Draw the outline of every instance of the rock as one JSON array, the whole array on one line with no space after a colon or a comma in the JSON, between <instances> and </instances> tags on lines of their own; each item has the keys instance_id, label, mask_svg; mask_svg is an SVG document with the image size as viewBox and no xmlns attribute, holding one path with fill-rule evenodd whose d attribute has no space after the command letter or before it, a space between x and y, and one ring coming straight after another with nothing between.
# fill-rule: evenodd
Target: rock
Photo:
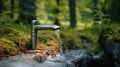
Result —
<instances>
[{"instance_id":1,"label":"rock","mask_svg":"<svg viewBox=\"0 0 120 67\"><path fill-rule=\"evenodd\" d=\"M37 52L37 53L36 55L33 59L40 63L44 62L47 58L48 56L55 57L58 52L59 54L59 48L55 45L49 45L45 46L44 44L44 46L42 45L38 47L36 51L35 49L33 52Z\"/></svg>"},{"instance_id":2,"label":"rock","mask_svg":"<svg viewBox=\"0 0 120 67\"><path fill-rule=\"evenodd\" d=\"M87 63L86 67L116 67L111 61L103 59L92 59Z\"/></svg>"},{"instance_id":3,"label":"rock","mask_svg":"<svg viewBox=\"0 0 120 67\"><path fill-rule=\"evenodd\" d=\"M98 41L101 48L103 50L106 56L106 55L108 60L111 61L112 63L119 63L120 64L120 58L119 58L120 57L120 53L119 52L120 52L120 42L119 43L120 39L116 37L120 37L120 35L118 33L116 33L117 32L111 29L111 28L106 28L106 29L104 29L101 32L100 36L99 36L99 39ZM120 31L118 30L118 31ZM115 33L116 33L116 34ZM116 36L117 35L117 36Z\"/></svg>"},{"instance_id":4,"label":"rock","mask_svg":"<svg viewBox=\"0 0 120 67\"><path fill-rule=\"evenodd\" d=\"M43 54L38 54L40 55L36 55L33 59L38 62L41 63L45 61L47 57L47 55Z\"/></svg>"}]
</instances>

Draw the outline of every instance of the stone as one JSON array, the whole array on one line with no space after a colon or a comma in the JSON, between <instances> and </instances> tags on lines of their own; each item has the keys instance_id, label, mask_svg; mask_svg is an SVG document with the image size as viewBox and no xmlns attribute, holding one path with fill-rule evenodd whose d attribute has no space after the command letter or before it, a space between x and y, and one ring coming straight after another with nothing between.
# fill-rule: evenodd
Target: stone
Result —
<instances>
[{"instance_id":1,"label":"stone","mask_svg":"<svg viewBox=\"0 0 120 67\"><path fill-rule=\"evenodd\" d=\"M45 61L47 57L48 56L44 54L40 54L35 56L34 57L33 59L38 62L41 63Z\"/></svg>"},{"instance_id":2,"label":"stone","mask_svg":"<svg viewBox=\"0 0 120 67\"><path fill-rule=\"evenodd\" d=\"M98 41L101 48L104 52L107 57L107 59L115 64L116 63L120 64L120 57L119 59L120 56L120 52L119 54L120 50L120 41L119 43L120 39L116 38L114 34L113 36L114 33L116 33L116 32L109 28L106 29L103 29L101 32L100 37L99 35L99 40ZM119 38L119 34L115 34L117 35L118 35ZM111 34L111 32L112 32L112 33Z\"/></svg>"}]
</instances>

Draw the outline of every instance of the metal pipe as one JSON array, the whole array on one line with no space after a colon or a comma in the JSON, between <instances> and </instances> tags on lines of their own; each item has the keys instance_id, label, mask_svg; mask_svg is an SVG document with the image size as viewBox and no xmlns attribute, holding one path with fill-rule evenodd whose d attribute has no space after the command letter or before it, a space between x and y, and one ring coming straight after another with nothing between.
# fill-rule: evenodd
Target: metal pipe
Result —
<instances>
[{"instance_id":1,"label":"metal pipe","mask_svg":"<svg viewBox=\"0 0 120 67\"><path fill-rule=\"evenodd\" d=\"M55 30L60 29L60 26L56 25L40 25L37 20L32 20L32 48L35 49L36 49L37 43L37 31L40 30Z\"/></svg>"},{"instance_id":2,"label":"metal pipe","mask_svg":"<svg viewBox=\"0 0 120 67\"><path fill-rule=\"evenodd\" d=\"M57 25L36 25L35 24L34 29L41 30L56 30L61 28Z\"/></svg>"},{"instance_id":3,"label":"metal pipe","mask_svg":"<svg viewBox=\"0 0 120 67\"><path fill-rule=\"evenodd\" d=\"M37 45L37 30L34 29L34 26L37 25L38 25L38 21L37 20L33 20L32 23L32 49L35 49Z\"/></svg>"}]
</instances>

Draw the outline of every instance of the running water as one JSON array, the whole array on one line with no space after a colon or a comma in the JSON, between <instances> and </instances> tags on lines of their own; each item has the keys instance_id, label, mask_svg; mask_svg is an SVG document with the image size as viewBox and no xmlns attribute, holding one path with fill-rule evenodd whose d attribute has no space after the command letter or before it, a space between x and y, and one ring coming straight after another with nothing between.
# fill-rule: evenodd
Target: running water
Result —
<instances>
[{"instance_id":1,"label":"running water","mask_svg":"<svg viewBox=\"0 0 120 67\"><path fill-rule=\"evenodd\" d=\"M89 62L89 55L87 55L85 50L74 50L64 53L64 55L62 56L58 54L58 55L55 56L57 57L48 57L45 62L40 63L34 60L33 57L37 55L35 54L27 54L23 55L13 56L5 58L2 58L0 61L0 67L78 67L80 66L76 66L77 59L79 59L82 61L79 61L79 65L80 63L82 67L85 67L87 62L88 60Z\"/></svg>"},{"instance_id":2,"label":"running water","mask_svg":"<svg viewBox=\"0 0 120 67\"><path fill-rule=\"evenodd\" d=\"M57 36L58 40L58 44L61 56L63 54L62 50L63 52L62 47L62 42L60 38L60 29L57 29L55 32Z\"/></svg>"}]
</instances>

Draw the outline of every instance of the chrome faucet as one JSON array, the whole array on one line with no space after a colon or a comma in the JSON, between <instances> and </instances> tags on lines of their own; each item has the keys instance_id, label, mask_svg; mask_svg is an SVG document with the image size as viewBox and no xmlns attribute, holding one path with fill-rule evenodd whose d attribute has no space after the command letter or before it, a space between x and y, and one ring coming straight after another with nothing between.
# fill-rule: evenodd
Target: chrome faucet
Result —
<instances>
[{"instance_id":1,"label":"chrome faucet","mask_svg":"<svg viewBox=\"0 0 120 67\"><path fill-rule=\"evenodd\" d=\"M40 30L55 30L60 29L60 26L56 25L40 25L37 20L32 20L32 36L31 34L32 40L32 49L36 49L37 43L37 31Z\"/></svg>"}]
</instances>

